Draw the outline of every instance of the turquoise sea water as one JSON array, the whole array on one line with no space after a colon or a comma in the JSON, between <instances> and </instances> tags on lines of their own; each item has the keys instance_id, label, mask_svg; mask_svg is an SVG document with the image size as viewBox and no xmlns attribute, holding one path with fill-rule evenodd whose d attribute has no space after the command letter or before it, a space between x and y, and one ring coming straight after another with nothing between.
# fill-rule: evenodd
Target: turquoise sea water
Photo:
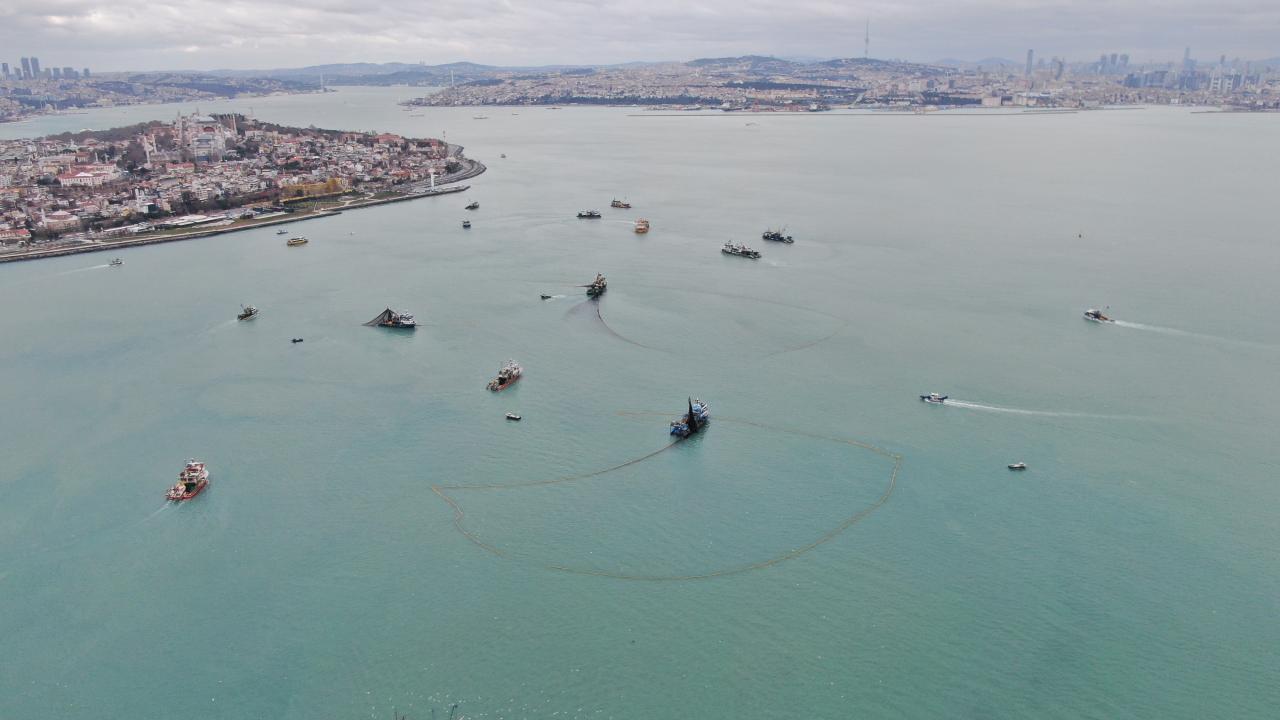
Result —
<instances>
[{"instance_id":1,"label":"turquoise sea water","mask_svg":"<svg viewBox=\"0 0 1280 720\"><path fill-rule=\"evenodd\" d=\"M0 718L366 718L447 716L453 703L469 718L806 717L1136 718L1271 717L1280 701L1278 409L1268 396L1280 363L1275 118L1155 109L1052 115L634 117L629 109L472 109L402 111L393 103L415 91L396 88L227 102L271 121L447 136L490 167L468 193L357 211L296 226L312 243L288 249L272 229L123 251L119 269L98 254L0 266ZM551 485L528 484L612 467L660 450L688 394L709 400L716 418L706 434L609 473ZM208 461L215 482L197 501L168 507L161 496L189 455ZM25 124L53 132L172 116L164 105ZM415 312L424 325L412 334L362 327L386 305ZM483 387L508 356L525 364L525 380L498 396ZM798 552L785 562L705 580L635 580L589 574L674 578L740 569ZM1107 304L1124 324L1103 327L1080 319L1087 306ZM756 263L717 252L731 238L764 251ZM431 486L489 486L445 490L480 546L454 528L454 510ZM611 284L598 305L580 293L598 270ZM795 245L763 244L759 232L785 223ZM926 407L916 396L937 390L960 402ZM892 489L893 459L842 441L860 441L902 458ZM233 320L241 302L263 309L252 323ZM630 232L640 215L654 223L647 237ZM578 222L573 213L593 206L604 219ZM630 212L606 207L615 195L636 205Z\"/></svg>"}]
</instances>

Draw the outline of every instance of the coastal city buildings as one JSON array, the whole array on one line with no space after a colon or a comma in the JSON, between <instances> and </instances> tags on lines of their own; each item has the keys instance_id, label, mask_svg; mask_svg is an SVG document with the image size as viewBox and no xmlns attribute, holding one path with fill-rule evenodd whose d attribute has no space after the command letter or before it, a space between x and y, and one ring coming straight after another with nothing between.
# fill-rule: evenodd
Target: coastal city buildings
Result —
<instances>
[{"instance_id":1,"label":"coastal city buildings","mask_svg":"<svg viewBox=\"0 0 1280 720\"><path fill-rule=\"evenodd\" d=\"M79 70L70 66L42 67L38 57L21 57L16 64L0 63L0 122L11 121L33 116L87 108L146 103L197 101L244 95L261 95L285 92L313 92L318 89L309 84L276 79L215 77L196 73L116 73L94 76L87 67Z\"/></svg>"},{"instance_id":2,"label":"coastal city buildings","mask_svg":"<svg viewBox=\"0 0 1280 720\"><path fill-rule=\"evenodd\" d=\"M1034 50L1027 50L1025 63L933 65L859 58L797 63L772 57L751 56L604 68L577 68L538 73L494 70L488 77L459 84L411 103L430 106L483 105L629 104L694 109L717 108L728 110L785 111L819 110L839 106L936 108L967 105L1084 108L1113 104L1173 104L1221 106L1241 110L1280 109L1280 67L1222 59L1210 67L1198 66L1187 53L1180 66L1173 63L1131 64L1128 53L1106 53L1094 62L1071 63L1059 58L1036 62Z\"/></svg>"},{"instance_id":3,"label":"coastal city buildings","mask_svg":"<svg viewBox=\"0 0 1280 720\"><path fill-rule=\"evenodd\" d=\"M169 123L152 123L97 133L70 134L35 140L0 141L0 244L13 249L35 243L81 242L185 226L230 222L255 213L286 210L303 203L314 203L357 190L365 194L430 185L465 172L471 162L440 140L407 138L398 135L288 128L233 115L214 116L180 115Z\"/></svg>"}]
</instances>

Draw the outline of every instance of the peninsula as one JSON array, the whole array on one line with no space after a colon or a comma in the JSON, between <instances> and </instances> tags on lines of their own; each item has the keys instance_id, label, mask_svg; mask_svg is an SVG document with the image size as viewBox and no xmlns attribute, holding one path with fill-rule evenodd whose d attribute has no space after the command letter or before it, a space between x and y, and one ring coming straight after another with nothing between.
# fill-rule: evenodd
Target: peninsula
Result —
<instances>
[{"instance_id":1,"label":"peninsula","mask_svg":"<svg viewBox=\"0 0 1280 720\"><path fill-rule=\"evenodd\" d=\"M0 262L99 250L210 235L331 214L342 210L466 190L457 183L482 173L486 166L464 156L462 147L431 138L408 138L398 135L287 127L232 114L213 116L180 116L171 122L153 122L110 130L56 135L34 140L0 141Z\"/></svg>"}]
</instances>

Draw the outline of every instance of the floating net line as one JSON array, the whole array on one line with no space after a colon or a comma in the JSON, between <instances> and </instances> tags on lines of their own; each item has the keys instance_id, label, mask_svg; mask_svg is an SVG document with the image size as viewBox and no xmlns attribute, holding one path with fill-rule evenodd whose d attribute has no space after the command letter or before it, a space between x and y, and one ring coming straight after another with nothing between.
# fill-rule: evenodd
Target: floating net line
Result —
<instances>
[{"instance_id":1,"label":"floating net line","mask_svg":"<svg viewBox=\"0 0 1280 720\"><path fill-rule=\"evenodd\" d=\"M662 582L675 582L710 579L765 569L805 554L838 537L850 527L864 519L885 504L893 494L904 457L873 444L853 439L833 437L811 432L769 425L748 420L717 417L716 422L742 425L858 447L881 456L892 463L885 489L880 496L810 542L782 553L761 560L693 574L634 574L540 562L534 563L545 569L572 574L623 580ZM449 491L517 489L573 482L600 476L647 461L676 446L682 440L675 440L660 448L642 456L599 470L545 480L503 484L432 485L431 489L452 508L454 528L475 545L498 557L512 557L501 549L484 541L465 527L465 512L459 502L449 495ZM618 415L634 417L668 417L664 413L622 411Z\"/></svg>"}]
</instances>

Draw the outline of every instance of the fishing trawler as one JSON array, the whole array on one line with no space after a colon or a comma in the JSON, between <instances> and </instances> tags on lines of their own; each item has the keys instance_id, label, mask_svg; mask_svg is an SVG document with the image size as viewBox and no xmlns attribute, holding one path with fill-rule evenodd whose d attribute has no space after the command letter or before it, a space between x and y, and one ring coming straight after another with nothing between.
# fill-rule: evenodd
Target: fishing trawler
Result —
<instances>
[{"instance_id":1,"label":"fishing trawler","mask_svg":"<svg viewBox=\"0 0 1280 720\"><path fill-rule=\"evenodd\" d=\"M621 209L629 209L632 207L630 203L623 201L619 200L615 198L611 202L611 207Z\"/></svg>"},{"instance_id":2,"label":"fishing trawler","mask_svg":"<svg viewBox=\"0 0 1280 720\"><path fill-rule=\"evenodd\" d=\"M302 236L297 236L289 238L286 242L286 245L291 247L296 246L306 245L309 241L306 237Z\"/></svg>"},{"instance_id":3,"label":"fishing trawler","mask_svg":"<svg viewBox=\"0 0 1280 720\"><path fill-rule=\"evenodd\" d=\"M465 210L477 210L480 206L479 201L474 201L465 206Z\"/></svg>"},{"instance_id":4,"label":"fishing trawler","mask_svg":"<svg viewBox=\"0 0 1280 720\"><path fill-rule=\"evenodd\" d=\"M365 323L366 326L376 326L400 329L412 329L416 328L416 320L412 314L404 313L387 308L376 317Z\"/></svg>"},{"instance_id":5,"label":"fishing trawler","mask_svg":"<svg viewBox=\"0 0 1280 720\"><path fill-rule=\"evenodd\" d=\"M590 297L597 297L603 294L607 288L607 282L603 275L598 273L595 280L586 286L586 294Z\"/></svg>"},{"instance_id":6,"label":"fishing trawler","mask_svg":"<svg viewBox=\"0 0 1280 720\"><path fill-rule=\"evenodd\" d=\"M1084 319L1094 322L1103 323L1115 323L1114 319L1110 318L1101 311L1093 308L1090 308L1083 313Z\"/></svg>"},{"instance_id":7,"label":"fishing trawler","mask_svg":"<svg viewBox=\"0 0 1280 720\"><path fill-rule=\"evenodd\" d=\"M180 473L178 482L166 492L166 499L173 501L184 501L193 498L201 492L209 483L209 474L204 462L191 459L186 464L184 470Z\"/></svg>"},{"instance_id":8,"label":"fishing trawler","mask_svg":"<svg viewBox=\"0 0 1280 720\"><path fill-rule=\"evenodd\" d=\"M769 229L762 234L762 240L780 242L787 244L792 244L794 241L790 235L784 235L782 231Z\"/></svg>"},{"instance_id":9,"label":"fishing trawler","mask_svg":"<svg viewBox=\"0 0 1280 720\"><path fill-rule=\"evenodd\" d=\"M112 259L109 263L109 265L115 267L121 266L124 262L119 257Z\"/></svg>"},{"instance_id":10,"label":"fishing trawler","mask_svg":"<svg viewBox=\"0 0 1280 720\"><path fill-rule=\"evenodd\" d=\"M709 422L709 406L701 400L694 401L690 398L688 402L688 410L686 414L670 423L670 435L681 438L686 438L696 433Z\"/></svg>"},{"instance_id":11,"label":"fishing trawler","mask_svg":"<svg viewBox=\"0 0 1280 720\"><path fill-rule=\"evenodd\" d=\"M500 391L509 387L518 381L522 377L523 369L518 363L513 360L508 360L499 371L498 375L487 384L487 389L494 391Z\"/></svg>"},{"instance_id":12,"label":"fishing trawler","mask_svg":"<svg viewBox=\"0 0 1280 720\"><path fill-rule=\"evenodd\" d=\"M744 257L752 259L759 259L762 255L760 252L753 250L742 244L735 245L731 242L726 242L722 249L722 253Z\"/></svg>"},{"instance_id":13,"label":"fishing trawler","mask_svg":"<svg viewBox=\"0 0 1280 720\"><path fill-rule=\"evenodd\" d=\"M939 394L935 392L927 395L919 395L920 399L925 402L931 404L944 404L948 397L948 396Z\"/></svg>"},{"instance_id":14,"label":"fishing trawler","mask_svg":"<svg viewBox=\"0 0 1280 720\"><path fill-rule=\"evenodd\" d=\"M647 219L642 218L635 221L634 232L638 234L644 234L649 232L650 224Z\"/></svg>"},{"instance_id":15,"label":"fishing trawler","mask_svg":"<svg viewBox=\"0 0 1280 720\"><path fill-rule=\"evenodd\" d=\"M254 306L250 305L246 306L242 305L242 312L237 315L237 319L241 321L252 319L256 317L259 314L259 310Z\"/></svg>"}]
</instances>

